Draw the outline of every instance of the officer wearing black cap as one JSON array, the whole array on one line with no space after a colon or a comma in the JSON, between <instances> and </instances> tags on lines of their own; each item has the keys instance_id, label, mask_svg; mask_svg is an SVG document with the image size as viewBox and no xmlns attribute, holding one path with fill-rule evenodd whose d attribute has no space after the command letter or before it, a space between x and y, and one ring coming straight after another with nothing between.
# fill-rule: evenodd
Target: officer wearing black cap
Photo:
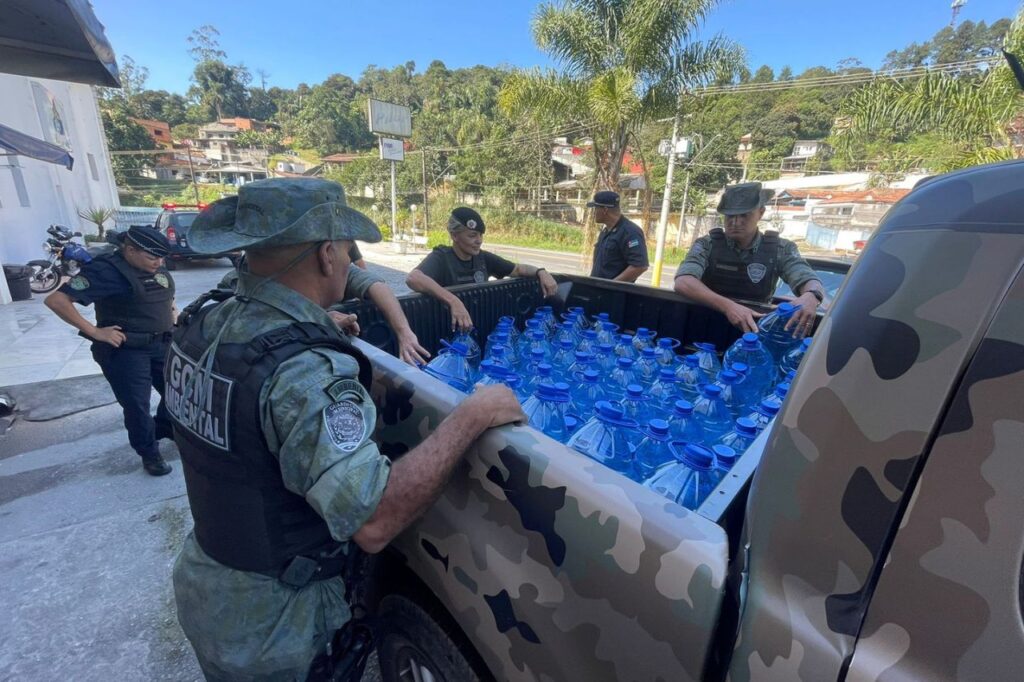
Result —
<instances>
[{"instance_id":1,"label":"officer wearing black cap","mask_svg":"<svg viewBox=\"0 0 1024 682\"><path fill-rule=\"evenodd\" d=\"M806 334L813 323L817 307L824 297L824 289L815 271L800 255L796 245L782 238L775 231L760 232L757 225L773 192L764 190L761 184L754 182L727 187L717 210L724 216L725 228L713 228L708 235L696 240L676 273L675 291L681 295L722 312L734 326L745 332L757 332L757 320L761 316L734 299L770 304L780 277L800 296L794 301L802 306L787 326L798 336Z\"/></svg>"},{"instance_id":2,"label":"officer wearing black cap","mask_svg":"<svg viewBox=\"0 0 1024 682\"><path fill-rule=\"evenodd\" d=\"M91 350L122 409L131 447L141 456L145 471L154 477L170 473L171 468L160 455L157 444L160 438L172 438L171 424L164 403L164 362L174 321L174 281L163 265L170 248L165 237L152 226L132 226L123 236L116 251L99 256L83 266L81 271L44 301L63 320L78 329L80 335L93 341ZM82 305L95 304L97 321L94 326L75 309L75 303ZM151 391L154 387L161 397L155 418L150 413Z\"/></svg>"},{"instance_id":3,"label":"officer wearing black cap","mask_svg":"<svg viewBox=\"0 0 1024 682\"><path fill-rule=\"evenodd\" d=\"M450 215L448 229L452 242L451 246L437 246L407 277L406 284L411 290L431 295L450 307L453 328L467 330L473 327L472 319L460 299L445 288L450 286L486 282L491 276L500 279L507 277L536 277L539 281L544 297L549 297L557 291L557 284L552 276L544 269L521 263L516 264L481 248L486 227L481 215L469 207L457 207Z\"/></svg>"},{"instance_id":4,"label":"officer wearing black cap","mask_svg":"<svg viewBox=\"0 0 1024 682\"><path fill-rule=\"evenodd\" d=\"M633 283L649 268L649 261L644 234L641 228L621 214L619 194L611 191L596 192L592 201L587 203L587 207L595 209L595 221L605 226L601 232L595 245L591 277L601 278Z\"/></svg>"}]
</instances>

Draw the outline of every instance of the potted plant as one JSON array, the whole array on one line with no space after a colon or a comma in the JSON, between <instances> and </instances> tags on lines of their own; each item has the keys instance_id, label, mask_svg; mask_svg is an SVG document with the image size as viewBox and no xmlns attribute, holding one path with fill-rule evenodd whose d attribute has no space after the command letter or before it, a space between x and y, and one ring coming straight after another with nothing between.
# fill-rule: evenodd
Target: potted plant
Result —
<instances>
[{"instance_id":1,"label":"potted plant","mask_svg":"<svg viewBox=\"0 0 1024 682\"><path fill-rule=\"evenodd\" d=\"M96 241L103 241L105 232L104 223L113 217L115 213L114 209L108 208L97 207L78 211L78 215L83 219L89 222L96 224L98 231L98 235Z\"/></svg>"}]
</instances>

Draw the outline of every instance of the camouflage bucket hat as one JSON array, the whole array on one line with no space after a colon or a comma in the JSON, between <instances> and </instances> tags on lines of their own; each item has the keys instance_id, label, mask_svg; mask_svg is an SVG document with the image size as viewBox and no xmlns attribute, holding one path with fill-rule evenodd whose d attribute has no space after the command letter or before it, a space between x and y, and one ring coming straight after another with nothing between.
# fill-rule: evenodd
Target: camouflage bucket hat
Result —
<instances>
[{"instance_id":1,"label":"camouflage bucket hat","mask_svg":"<svg viewBox=\"0 0 1024 682\"><path fill-rule=\"evenodd\" d=\"M188 243L195 252L213 254L257 247L261 248L323 241L356 240L373 243L381 240L380 230L368 217L347 205L343 187L336 182L315 178L281 178L256 181L242 186L238 195L214 202L197 217L187 232Z\"/></svg>"}]
</instances>

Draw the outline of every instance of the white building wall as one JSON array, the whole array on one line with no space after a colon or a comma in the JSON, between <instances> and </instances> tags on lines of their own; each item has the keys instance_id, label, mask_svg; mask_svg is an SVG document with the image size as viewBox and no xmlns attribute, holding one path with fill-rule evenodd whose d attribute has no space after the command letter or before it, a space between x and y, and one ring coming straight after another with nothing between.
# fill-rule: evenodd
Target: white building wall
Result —
<instances>
[{"instance_id":1,"label":"white building wall","mask_svg":"<svg viewBox=\"0 0 1024 682\"><path fill-rule=\"evenodd\" d=\"M0 122L25 134L51 142L61 142L47 101L39 93L48 93L56 102L67 145L74 159L73 171L60 166L20 156L0 156L0 263L21 264L44 256L40 245L45 241L47 228L52 224L60 224L85 233L95 232L96 226L77 217L78 210L93 207L119 208L119 202L96 100L92 87L87 85L5 74L0 74ZM28 205L24 206L18 192L12 165L19 166ZM33 81L42 87L33 89Z\"/></svg>"}]
</instances>

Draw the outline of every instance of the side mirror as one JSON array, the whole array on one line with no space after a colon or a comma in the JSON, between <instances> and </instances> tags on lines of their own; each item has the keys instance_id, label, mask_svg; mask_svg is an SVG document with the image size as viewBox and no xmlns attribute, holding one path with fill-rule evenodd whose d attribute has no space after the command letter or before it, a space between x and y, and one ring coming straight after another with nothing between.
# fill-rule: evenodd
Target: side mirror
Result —
<instances>
[{"instance_id":1,"label":"side mirror","mask_svg":"<svg viewBox=\"0 0 1024 682\"><path fill-rule=\"evenodd\" d=\"M1003 49L1003 54L1021 88L1024 89L1024 67L1018 57Z\"/></svg>"}]
</instances>

